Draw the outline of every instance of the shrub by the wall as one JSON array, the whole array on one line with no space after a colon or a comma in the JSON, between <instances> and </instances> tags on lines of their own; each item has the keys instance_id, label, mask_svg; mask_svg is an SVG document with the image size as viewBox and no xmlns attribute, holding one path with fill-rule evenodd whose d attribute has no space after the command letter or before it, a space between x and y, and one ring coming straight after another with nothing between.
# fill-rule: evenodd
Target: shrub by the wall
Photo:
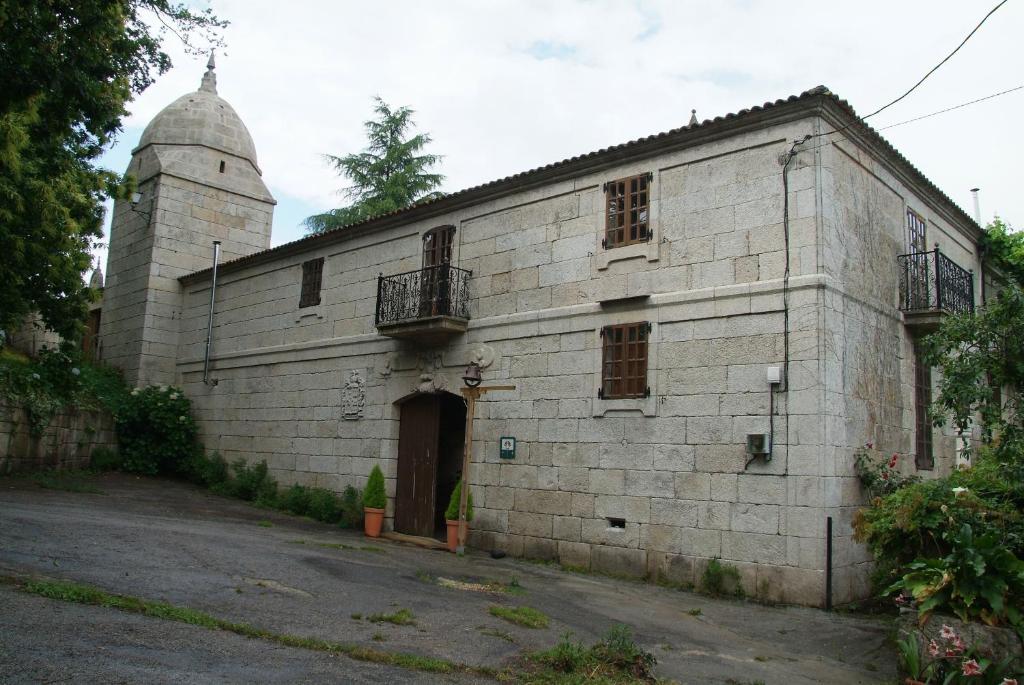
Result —
<instances>
[{"instance_id":1,"label":"shrub by the wall","mask_svg":"<svg viewBox=\"0 0 1024 685\"><path fill-rule=\"evenodd\" d=\"M124 470L151 475L159 473L187 474L191 459L198 447L196 426L191 413L191 403L180 390L171 386L163 385L131 390L116 413L116 426Z\"/></svg>"}]
</instances>

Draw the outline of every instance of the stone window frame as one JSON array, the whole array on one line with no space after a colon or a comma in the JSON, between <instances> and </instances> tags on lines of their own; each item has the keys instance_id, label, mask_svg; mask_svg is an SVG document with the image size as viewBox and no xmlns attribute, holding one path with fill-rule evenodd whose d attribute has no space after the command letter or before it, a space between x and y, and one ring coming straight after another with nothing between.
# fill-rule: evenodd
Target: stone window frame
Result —
<instances>
[{"instance_id":1,"label":"stone window frame","mask_svg":"<svg viewBox=\"0 0 1024 685\"><path fill-rule=\"evenodd\" d=\"M660 170L648 170L629 173L601 183L594 194L594 205L593 212L595 220L593 259L594 268L599 271L607 270L612 262L643 258L650 262L657 262L661 256L662 233L660 222ZM648 240L615 246L605 248L604 243L606 236L607 198L605 187L610 183L634 178L646 174L648 178Z\"/></svg>"},{"instance_id":2,"label":"stone window frame","mask_svg":"<svg viewBox=\"0 0 1024 685\"><path fill-rule=\"evenodd\" d=\"M916 341L913 346L913 385L914 407L914 445L915 465L918 470L933 470L935 465L934 442L933 428L928 413L928 408L931 404L933 395L933 380L931 367L925 362L922 349Z\"/></svg>"},{"instance_id":3,"label":"stone window frame","mask_svg":"<svg viewBox=\"0 0 1024 685\"><path fill-rule=\"evenodd\" d=\"M622 313L616 316L611 317L600 326L593 329L592 366L595 370L592 375L593 382L592 391L592 417L602 417L610 413L639 413L647 417L657 416L658 398L658 381L659 377L658 352L659 347L658 334L659 322L634 314ZM650 324L647 345L647 383L651 393L647 397L602 399L598 396L604 384L603 373L603 340L600 332L607 326L637 323L644 321Z\"/></svg>"}]
</instances>

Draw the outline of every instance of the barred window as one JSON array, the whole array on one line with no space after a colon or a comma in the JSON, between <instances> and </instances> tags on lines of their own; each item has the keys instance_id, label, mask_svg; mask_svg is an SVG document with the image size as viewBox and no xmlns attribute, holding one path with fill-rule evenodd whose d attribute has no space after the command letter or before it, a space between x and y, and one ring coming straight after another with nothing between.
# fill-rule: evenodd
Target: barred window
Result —
<instances>
[{"instance_id":1,"label":"barred window","mask_svg":"<svg viewBox=\"0 0 1024 685\"><path fill-rule=\"evenodd\" d=\"M602 385L598 396L605 399L615 399L644 397L650 395L647 380L649 322L607 326L602 329L603 343L602 366Z\"/></svg>"},{"instance_id":2,"label":"barred window","mask_svg":"<svg viewBox=\"0 0 1024 685\"><path fill-rule=\"evenodd\" d=\"M321 293L322 277L324 257L306 261L302 265L303 270L299 306L301 308L319 305L321 301Z\"/></svg>"},{"instance_id":3,"label":"barred window","mask_svg":"<svg viewBox=\"0 0 1024 685\"><path fill-rule=\"evenodd\" d=\"M648 241L650 237L649 220L649 185L652 178L651 172L618 180L604 184L606 197L606 222L604 248L611 248Z\"/></svg>"}]
</instances>

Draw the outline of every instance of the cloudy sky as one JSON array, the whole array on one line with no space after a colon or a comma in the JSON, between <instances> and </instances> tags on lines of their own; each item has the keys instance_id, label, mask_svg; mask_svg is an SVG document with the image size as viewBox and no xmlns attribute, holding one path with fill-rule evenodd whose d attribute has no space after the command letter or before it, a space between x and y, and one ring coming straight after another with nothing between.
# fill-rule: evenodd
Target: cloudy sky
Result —
<instances>
[{"instance_id":1,"label":"cloudy sky","mask_svg":"<svg viewBox=\"0 0 1024 685\"><path fill-rule=\"evenodd\" d=\"M448 0L444 2L400 2L217 0L212 9L228 21L226 54L218 55L218 92L236 108L254 137L264 177L278 201L273 228L274 246L303 236L302 218L343 203L336 191L345 184L323 163L322 153L348 154L364 147L363 122L371 115L373 95L415 109L418 128L434 137L431 151L443 155L444 191L454 191L572 156L686 124L693 108L701 121L825 84L865 115L898 96L950 52L998 0L862 0L857 3L752 0L631 2L600 0ZM969 188L980 186L983 220L997 213L1016 227L1024 227L1024 197L1019 180L1023 147L1024 89L981 103L883 131L883 135L960 205L972 213ZM1024 0L1009 0L954 57L904 101L868 121L878 129L1024 84L1024 57L1019 45L1024 27ZM130 105L124 132L103 162L110 168L123 172L145 124L176 97L198 87L206 60L184 56L172 36L166 43L176 66Z\"/></svg>"}]
</instances>

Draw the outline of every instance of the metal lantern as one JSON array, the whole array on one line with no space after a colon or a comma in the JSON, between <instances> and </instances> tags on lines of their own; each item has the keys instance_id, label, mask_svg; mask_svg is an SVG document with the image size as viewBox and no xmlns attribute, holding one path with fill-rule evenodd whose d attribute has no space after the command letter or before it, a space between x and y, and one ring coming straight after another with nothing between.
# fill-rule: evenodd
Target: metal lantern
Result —
<instances>
[{"instance_id":1,"label":"metal lantern","mask_svg":"<svg viewBox=\"0 0 1024 685\"><path fill-rule=\"evenodd\" d=\"M482 381L481 370L480 366L475 362L470 362L466 369L462 378L467 387L474 388L480 385Z\"/></svg>"}]
</instances>

